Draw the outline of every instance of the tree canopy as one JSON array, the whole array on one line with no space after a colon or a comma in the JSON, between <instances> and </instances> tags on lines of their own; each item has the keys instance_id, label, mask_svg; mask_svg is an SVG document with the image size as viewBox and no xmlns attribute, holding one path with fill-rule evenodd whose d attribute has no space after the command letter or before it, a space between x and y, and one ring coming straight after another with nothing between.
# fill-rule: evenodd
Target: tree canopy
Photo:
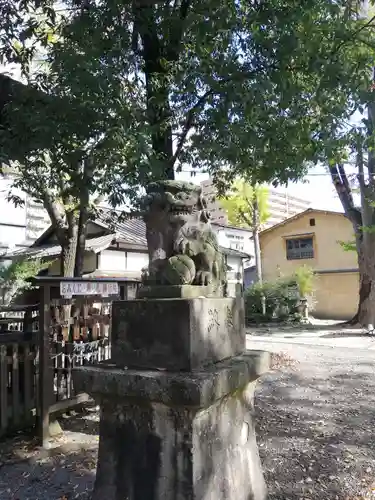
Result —
<instances>
[{"instance_id":1,"label":"tree canopy","mask_svg":"<svg viewBox=\"0 0 375 500\"><path fill-rule=\"evenodd\" d=\"M89 109L100 112L100 97L111 110L103 116L114 118L117 104L127 113L126 129L108 123L108 137L121 133L126 143L126 160L118 165L125 181L146 183L150 178L173 177L175 169L204 169L211 173L220 189L238 176L246 177L249 173L259 182L284 182L302 176L308 164L342 154L340 141L330 135L331 129L352 115L354 98L366 90L369 78L366 72L373 55L370 49L372 33L365 21L351 18L347 12L346 3L323 0L253 2L228 0L224 2L185 0L162 2L147 2L107 0L99 3L88 0L81 4L68 1L65 9L51 0L9 0L0 27L3 58L22 63L26 74L33 51L44 45L52 56L50 65L69 99L85 93ZM36 84L43 87L40 77Z\"/></svg>"},{"instance_id":2,"label":"tree canopy","mask_svg":"<svg viewBox=\"0 0 375 500\"><path fill-rule=\"evenodd\" d=\"M368 98L371 79L368 69L374 62L374 35L372 23L351 14L348 2L327 0L272 0L268 2L175 0L150 2L110 0L60 3L53 0L0 0L3 15L0 20L0 55L2 61L20 64L27 83L26 89L11 85L0 101L0 152L2 160L18 159L17 185L44 203L57 227L66 235L69 227L84 227L91 195L98 194L109 197L113 205L119 205L139 187L154 179L173 178L176 170L204 170L210 173L222 194L237 176L252 184L264 182L282 183L302 177L308 165L320 161L339 162L345 157L347 141L345 124Z\"/></svg>"}]
</instances>

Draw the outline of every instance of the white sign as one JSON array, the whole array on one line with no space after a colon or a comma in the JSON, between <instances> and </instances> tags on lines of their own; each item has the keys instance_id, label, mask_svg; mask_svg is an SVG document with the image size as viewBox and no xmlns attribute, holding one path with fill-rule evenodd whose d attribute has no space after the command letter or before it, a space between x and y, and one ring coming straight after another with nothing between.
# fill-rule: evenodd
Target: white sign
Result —
<instances>
[{"instance_id":1,"label":"white sign","mask_svg":"<svg viewBox=\"0 0 375 500\"><path fill-rule=\"evenodd\" d=\"M117 282L109 282L89 281L85 282L85 281L78 282L62 281L60 284L60 295L66 298L70 298L74 295L99 295L103 297L107 297L110 295L119 295L119 286Z\"/></svg>"}]
</instances>

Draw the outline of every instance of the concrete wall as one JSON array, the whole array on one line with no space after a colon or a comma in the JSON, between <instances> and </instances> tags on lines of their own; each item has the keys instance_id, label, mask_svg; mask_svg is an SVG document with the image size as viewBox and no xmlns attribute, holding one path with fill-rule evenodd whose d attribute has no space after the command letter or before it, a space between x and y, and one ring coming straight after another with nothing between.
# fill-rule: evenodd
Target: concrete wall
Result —
<instances>
[{"instance_id":1,"label":"concrete wall","mask_svg":"<svg viewBox=\"0 0 375 500\"><path fill-rule=\"evenodd\" d=\"M358 300L358 273L352 271L358 268L356 252L345 252L340 245L340 241L353 241L354 237L351 223L344 215L326 212L311 212L271 230L260 234L263 275L265 280L272 280L278 277L291 275L297 268L306 265L317 271L315 316L319 317L344 319L352 316L356 311ZM287 260L286 253L286 239L308 236L313 238L314 257L306 259ZM310 219L314 219L315 225L310 224ZM325 274L319 274L322 270Z\"/></svg>"},{"instance_id":2,"label":"concrete wall","mask_svg":"<svg viewBox=\"0 0 375 500\"><path fill-rule=\"evenodd\" d=\"M98 270L112 272L117 271L121 272L128 271L141 271L144 267L148 265L148 254L144 252L129 251L121 250L104 250L99 254L98 263Z\"/></svg>"},{"instance_id":3,"label":"concrete wall","mask_svg":"<svg viewBox=\"0 0 375 500\"><path fill-rule=\"evenodd\" d=\"M359 273L337 273L335 274L323 274L317 276L315 297L314 298L316 302L313 314L316 317L324 319L349 319L353 317L357 311L358 301L359 277Z\"/></svg>"}]
</instances>

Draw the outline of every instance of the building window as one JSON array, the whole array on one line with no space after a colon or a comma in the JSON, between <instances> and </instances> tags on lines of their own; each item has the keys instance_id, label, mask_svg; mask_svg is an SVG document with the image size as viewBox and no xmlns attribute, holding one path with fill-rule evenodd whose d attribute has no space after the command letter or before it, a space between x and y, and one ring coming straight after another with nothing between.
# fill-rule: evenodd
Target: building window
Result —
<instances>
[{"instance_id":1,"label":"building window","mask_svg":"<svg viewBox=\"0 0 375 500\"><path fill-rule=\"evenodd\" d=\"M233 249L240 251L242 251L244 250L244 246L243 243L237 242L230 242L230 248Z\"/></svg>"},{"instance_id":2,"label":"building window","mask_svg":"<svg viewBox=\"0 0 375 500\"><path fill-rule=\"evenodd\" d=\"M286 254L287 260L310 259L314 258L313 239L312 237L305 237L307 238L289 239L286 240Z\"/></svg>"},{"instance_id":3,"label":"building window","mask_svg":"<svg viewBox=\"0 0 375 500\"><path fill-rule=\"evenodd\" d=\"M311 218L310 221L310 226L315 226L315 218Z\"/></svg>"}]
</instances>

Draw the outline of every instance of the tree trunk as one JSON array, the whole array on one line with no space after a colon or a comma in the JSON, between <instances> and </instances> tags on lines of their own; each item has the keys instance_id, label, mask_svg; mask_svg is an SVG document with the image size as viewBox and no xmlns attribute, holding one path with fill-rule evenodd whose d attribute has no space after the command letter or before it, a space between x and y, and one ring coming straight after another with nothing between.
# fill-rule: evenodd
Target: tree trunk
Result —
<instances>
[{"instance_id":1,"label":"tree trunk","mask_svg":"<svg viewBox=\"0 0 375 500\"><path fill-rule=\"evenodd\" d=\"M375 248L374 236L361 228L371 225L371 216L366 198L364 194L365 189L363 183L364 179L362 158L357 161L361 165L359 168L359 174L361 189L361 210L355 207L351 190L343 165L329 166L332 180L343 207L345 213L352 224L355 236L358 259L359 279L360 277L358 305L357 312L354 317L347 323L353 325L358 323L363 326L367 326L374 323L375 313L375 302L373 297L374 293L372 283L375 279L375 260L375 252L371 252L371 248Z\"/></svg>"},{"instance_id":2,"label":"tree trunk","mask_svg":"<svg viewBox=\"0 0 375 500\"><path fill-rule=\"evenodd\" d=\"M84 270L84 261L87 226L89 218L89 212L90 190L94 170L94 166L90 158L84 160L82 183L82 187L80 191L80 210L77 231L77 244L75 260L75 267L74 276L81 277Z\"/></svg>"},{"instance_id":3,"label":"tree trunk","mask_svg":"<svg viewBox=\"0 0 375 500\"><path fill-rule=\"evenodd\" d=\"M86 243L86 233L88 217L88 212L87 208L81 210L77 230L77 241L75 261L74 277L81 277L84 271L85 241Z\"/></svg>"},{"instance_id":4,"label":"tree trunk","mask_svg":"<svg viewBox=\"0 0 375 500\"><path fill-rule=\"evenodd\" d=\"M359 275L359 296L357 312L352 319L347 322L347 324L354 325L358 324L365 325L373 323L374 314L372 310L373 306L371 299L371 291L372 287L371 282L371 278L368 274L365 262L363 243L363 237L356 235L358 259Z\"/></svg>"},{"instance_id":5,"label":"tree trunk","mask_svg":"<svg viewBox=\"0 0 375 500\"><path fill-rule=\"evenodd\" d=\"M135 11L135 28L134 35L136 41L139 33L143 48L142 54L144 61L144 68L146 83L148 120L152 130L151 135L152 145L155 161L161 164L161 177L172 180L175 178L174 169L173 141L171 119L171 111L169 99L170 90L169 75L171 65L178 60L181 49L181 44L186 18L191 4L191 0L181 0L172 8L168 36L162 40L158 33L159 29L157 15L154 5L148 2L142 3L138 2L134 3ZM135 48L138 43L133 41L133 45Z\"/></svg>"},{"instance_id":6,"label":"tree trunk","mask_svg":"<svg viewBox=\"0 0 375 500\"><path fill-rule=\"evenodd\" d=\"M74 277L75 273L76 258L78 238L78 224L73 224L67 231L66 237L64 241L60 243L62 247L61 261L62 267L62 277Z\"/></svg>"},{"instance_id":7,"label":"tree trunk","mask_svg":"<svg viewBox=\"0 0 375 500\"><path fill-rule=\"evenodd\" d=\"M262 284L262 274L261 253L260 248L259 233L259 229L255 228L253 231L254 246L255 260L256 271L257 281Z\"/></svg>"},{"instance_id":8,"label":"tree trunk","mask_svg":"<svg viewBox=\"0 0 375 500\"><path fill-rule=\"evenodd\" d=\"M173 155L172 126L167 123L170 121L171 114L168 91L167 75L160 62L154 48L155 45L148 36L145 39L145 53L149 54L145 62L146 83L147 95L147 105L149 121L151 126L154 130L151 135L153 151L156 162L162 164L162 176L167 179L174 180L174 168L172 163Z\"/></svg>"},{"instance_id":9,"label":"tree trunk","mask_svg":"<svg viewBox=\"0 0 375 500\"><path fill-rule=\"evenodd\" d=\"M360 277L359 302L357 314L358 318L358 323L372 330L375 323L375 275L375 240L374 235L369 234L363 240L359 266Z\"/></svg>"},{"instance_id":10,"label":"tree trunk","mask_svg":"<svg viewBox=\"0 0 375 500\"><path fill-rule=\"evenodd\" d=\"M252 224L253 232L254 248L256 268L257 281L262 284L262 272L261 255L259 235L260 222L259 219L259 209L257 196L254 187L254 194L252 216L253 219Z\"/></svg>"}]
</instances>

